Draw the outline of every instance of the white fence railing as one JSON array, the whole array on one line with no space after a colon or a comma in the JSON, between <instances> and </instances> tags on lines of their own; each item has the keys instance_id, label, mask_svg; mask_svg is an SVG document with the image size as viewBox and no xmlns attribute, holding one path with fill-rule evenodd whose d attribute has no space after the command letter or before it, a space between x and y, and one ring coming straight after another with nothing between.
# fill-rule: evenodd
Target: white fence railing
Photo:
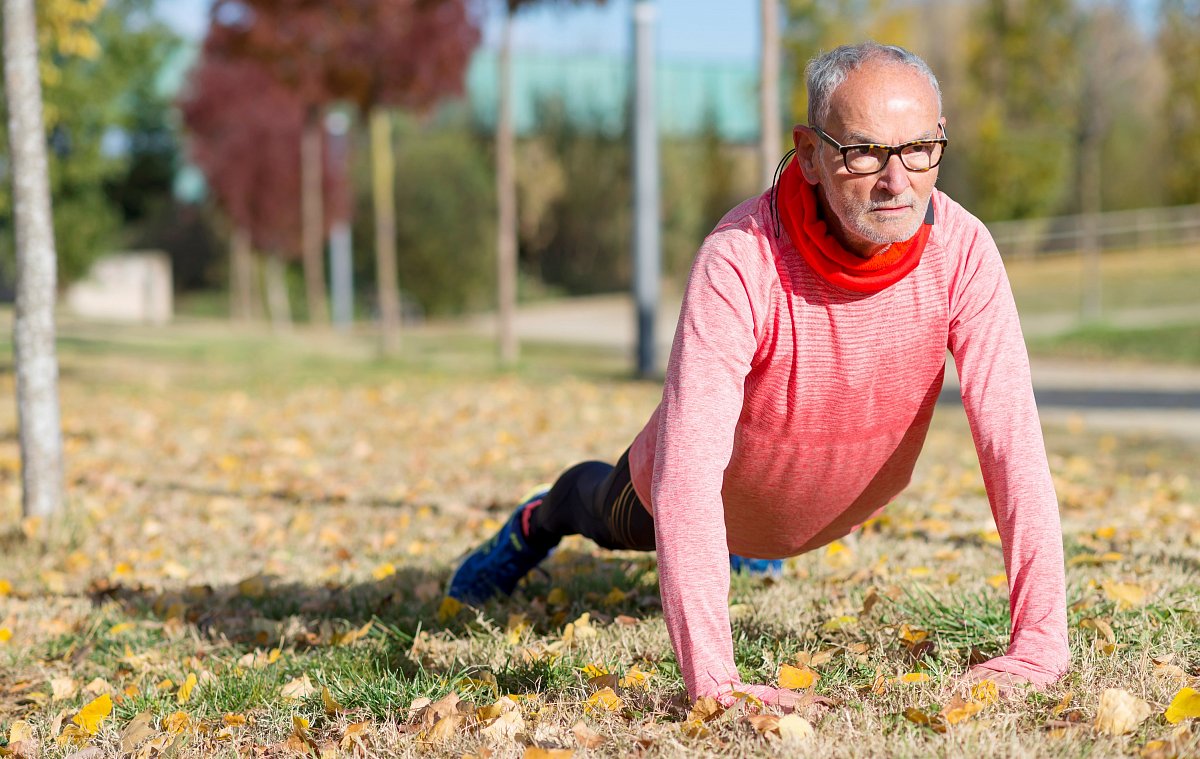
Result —
<instances>
[{"instance_id":1,"label":"white fence railing","mask_svg":"<svg viewBox=\"0 0 1200 759\"><path fill-rule=\"evenodd\" d=\"M995 222L987 225L1004 257L1026 258L1050 254L1076 253L1088 248L1088 235L1095 234L1095 247L1102 251L1113 250L1137 251L1184 245L1200 245L1200 205L1192 205L1107 212L1098 214L1051 217L1015 221Z\"/></svg>"}]
</instances>

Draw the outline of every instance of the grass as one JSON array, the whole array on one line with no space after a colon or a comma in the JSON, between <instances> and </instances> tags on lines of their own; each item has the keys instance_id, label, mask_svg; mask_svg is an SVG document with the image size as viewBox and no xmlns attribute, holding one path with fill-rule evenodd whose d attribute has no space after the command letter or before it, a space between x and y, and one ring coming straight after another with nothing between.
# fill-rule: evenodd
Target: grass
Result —
<instances>
[{"instance_id":1,"label":"grass","mask_svg":"<svg viewBox=\"0 0 1200 759\"><path fill-rule=\"evenodd\" d=\"M1038 354L1077 359L1100 360L1117 358L1130 361L1200 365L1200 322L1189 324L1176 324L1153 327L1118 327L1106 324L1100 324L1076 328L1064 333L1049 337L1037 337L1030 340L1030 350Z\"/></svg>"},{"instance_id":2,"label":"grass","mask_svg":"<svg viewBox=\"0 0 1200 759\"><path fill-rule=\"evenodd\" d=\"M441 591L455 556L493 532L519 494L578 460L617 456L658 401L658 385L624 380L625 357L530 346L515 373L496 373L485 341L454 334L411 336L400 359L380 359L367 337L299 333L283 340L194 322L165 330L105 329L67 323L60 346L70 512L47 543L27 537L47 528L20 518L14 411L0 411L0 631L0 748L18 720L29 726L44 758L68 756L79 747L57 741L73 717L103 692L114 710L82 744L119 755L123 731L147 719L148 731L133 748L147 756L346 755L521 756L529 746L580 750L579 722L603 741L586 755L721 756L1113 756L1139 752L1154 740L1178 740L1181 756L1200 751L1200 737L1175 737L1162 711L1180 687L1200 684L1200 487L1195 479L1196 446L1168 439L1111 437L1075 426L1046 430L1066 534L1073 668L1061 684L986 709L941 734L904 716L906 708L937 715L972 658L1002 651L1009 625L1000 555L962 412L940 407L913 485L855 541L788 560L781 582L736 576L731 589L735 658L747 679L774 683L782 665L819 660L813 691L831 704L808 714L816 735L788 745L760 731L736 708L695 730L661 615L652 555L600 551L572 537L514 598L475 609L443 607ZM1119 686L1150 702L1154 714L1129 735L1113 738L1090 728L1103 689ZM508 734L474 710L516 696L519 720ZM1114 582L1142 597L1128 606L1113 595ZM454 693L472 708L428 705ZM610 684L621 703L596 701L593 694ZM12 395L11 372L0 383Z\"/></svg>"}]
</instances>

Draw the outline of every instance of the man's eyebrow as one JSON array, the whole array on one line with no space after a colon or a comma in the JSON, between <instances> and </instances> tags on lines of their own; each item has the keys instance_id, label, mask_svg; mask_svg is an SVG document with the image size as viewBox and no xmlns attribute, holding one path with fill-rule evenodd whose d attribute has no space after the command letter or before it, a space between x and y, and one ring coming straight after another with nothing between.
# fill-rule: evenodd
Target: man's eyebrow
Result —
<instances>
[{"instance_id":1,"label":"man's eyebrow","mask_svg":"<svg viewBox=\"0 0 1200 759\"><path fill-rule=\"evenodd\" d=\"M861 144L887 145L888 144L871 136L861 133L851 131L846 134L846 145ZM933 139L937 136L937 128L927 131L918 136L899 144L905 144L909 142Z\"/></svg>"}]
</instances>

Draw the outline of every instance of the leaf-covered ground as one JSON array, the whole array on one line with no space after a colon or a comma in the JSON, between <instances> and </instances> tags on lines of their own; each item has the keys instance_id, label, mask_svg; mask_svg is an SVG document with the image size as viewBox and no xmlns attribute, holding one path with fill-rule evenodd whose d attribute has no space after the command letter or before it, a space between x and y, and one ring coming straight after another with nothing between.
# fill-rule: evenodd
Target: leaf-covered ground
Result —
<instances>
[{"instance_id":1,"label":"leaf-covered ground","mask_svg":"<svg viewBox=\"0 0 1200 759\"><path fill-rule=\"evenodd\" d=\"M1000 652L1007 637L1007 600L999 548L962 412L941 407L912 487L859 537L789 561L781 581L735 577L731 598L738 663L745 677L809 691L811 704L797 719L743 704L729 711L686 702L662 621L652 554L600 552L581 539L570 539L514 598L475 610L443 602L442 590L455 557L493 532L523 492L583 458L615 459L658 401L658 385L620 380L613 363L596 368L562 350L537 354L515 375L492 375L485 347L436 337L408 342L406 361L381 363L342 342L147 332L132 338L86 331L63 343L62 395L71 514L58 526L20 519L15 410L0 415L0 753L18 756L621 756L1108 755L1197 756L1200 747L1200 506L1197 448L1168 439L1120 438L1091 432L1081 423L1046 430L1066 533L1073 670L1048 691L997 701L987 687L965 692L955 681L972 659ZM12 398L11 372L0 384Z\"/></svg>"}]
</instances>

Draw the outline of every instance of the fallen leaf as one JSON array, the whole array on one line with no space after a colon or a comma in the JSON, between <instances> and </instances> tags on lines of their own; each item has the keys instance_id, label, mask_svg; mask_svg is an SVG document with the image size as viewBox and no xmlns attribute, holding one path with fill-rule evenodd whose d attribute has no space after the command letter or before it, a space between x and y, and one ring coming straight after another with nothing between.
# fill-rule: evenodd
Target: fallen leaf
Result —
<instances>
[{"instance_id":1,"label":"fallen leaf","mask_svg":"<svg viewBox=\"0 0 1200 759\"><path fill-rule=\"evenodd\" d=\"M460 728L465 722L465 717L458 714L453 714L440 718L425 735L427 741L437 744L443 743L453 738Z\"/></svg>"},{"instance_id":2,"label":"fallen leaf","mask_svg":"<svg viewBox=\"0 0 1200 759\"><path fill-rule=\"evenodd\" d=\"M811 688L821 678L818 673L807 667L799 668L786 664L782 664L778 678L779 686L787 689L800 690Z\"/></svg>"},{"instance_id":3,"label":"fallen leaf","mask_svg":"<svg viewBox=\"0 0 1200 759\"><path fill-rule=\"evenodd\" d=\"M570 729L579 747L586 749L593 749L598 747L604 743L605 739L602 735L592 730L582 721L579 721Z\"/></svg>"},{"instance_id":4,"label":"fallen leaf","mask_svg":"<svg viewBox=\"0 0 1200 759\"><path fill-rule=\"evenodd\" d=\"M654 672L646 672L640 669L639 665L633 665L626 671L625 676L621 678L618 684L623 688L630 689L639 688L648 691L650 686L649 681Z\"/></svg>"},{"instance_id":5,"label":"fallen leaf","mask_svg":"<svg viewBox=\"0 0 1200 759\"><path fill-rule=\"evenodd\" d=\"M773 735L778 736L778 724L780 719L780 715L772 714L754 714L745 718L760 735Z\"/></svg>"},{"instance_id":6,"label":"fallen leaf","mask_svg":"<svg viewBox=\"0 0 1200 759\"><path fill-rule=\"evenodd\" d=\"M707 696L696 700L688 714L687 721L704 722L709 722L718 718L725 712L725 709L715 697Z\"/></svg>"},{"instance_id":7,"label":"fallen leaf","mask_svg":"<svg viewBox=\"0 0 1200 759\"><path fill-rule=\"evenodd\" d=\"M5 597L10 595L12 591L12 586L10 581L4 579L0 579L0 597Z\"/></svg>"},{"instance_id":8,"label":"fallen leaf","mask_svg":"<svg viewBox=\"0 0 1200 759\"><path fill-rule=\"evenodd\" d=\"M73 698L79 692L79 683L71 677L59 677L51 680L52 700L56 701L61 700L65 700Z\"/></svg>"},{"instance_id":9,"label":"fallen leaf","mask_svg":"<svg viewBox=\"0 0 1200 759\"><path fill-rule=\"evenodd\" d=\"M301 677L293 679L283 686L281 690L281 695L284 699L293 700L301 700L311 695L316 692L316 688L312 683L308 675L304 673Z\"/></svg>"},{"instance_id":10,"label":"fallen leaf","mask_svg":"<svg viewBox=\"0 0 1200 759\"><path fill-rule=\"evenodd\" d=\"M584 705L585 711L593 713L606 711L611 712L619 711L625 702L615 692L611 687L605 687L592 694L586 701Z\"/></svg>"},{"instance_id":11,"label":"fallen leaf","mask_svg":"<svg viewBox=\"0 0 1200 759\"><path fill-rule=\"evenodd\" d=\"M13 634L10 628L4 627L0 627L0 645L7 644L11 639Z\"/></svg>"},{"instance_id":12,"label":"fallen leaf","mask_svg":"<svg viewBox=\"0 0 1200 759\"><path fill-rule=\"evenodd\" d=\"M858 621L857 617L849 615L842 615L833 618L825 622L822 626L822 630L826 632L834 632L849 628L857 625Z\"/></svg>"},{"instance_id":13,"label":"fallen leaf","mask_svg":"<svg viewBox=\"0 0 1200 759\"><path fill-rule=\"evenodd\" d=\"M480 734L487 739L496 742L502 742L514 740L518 734L525 729L525 722L518 708L501 713L480 729Z\"/></svg>"},{"instance_id":14,"label":"fallen leaf","mask_svg":"<svg viewBox=\"0 0 1200 759\"><path fill-rule=\"evenodd\" d=\"M985 679L976 683L972 686L970 694L973 701L977 702L984 707L998 703L1000 699L999 688L998 684L994 681L989 679Z\"/></svg>"},{"instance_id":15,"label":"fallen leaf","mask_svg":"<svg viewBox=\"0 0 1200 759\"><path fill-rule=\"evenodd\" d=\"M72 722L87 732L88 735L96 735L102 723L112 712L113 707L112 700L107 694L103 694L86 705L72 718Z\"/></svg>"},{"instance_id":16,"label":"fallen leaf","mask_svg":"<svg viewBox=\"0 0 1200 759\"><path fill-rule=\"evenodd\" d=\"M189 673L186 678L184 683L180 687L177 693L177 703L182 704L187 703L190 699L193 691L198 681L195 673Z\"/></svg>"},{"instance_id":17,"label":"fallen leaf","mask_svg":"<svg viewBox=\"0 0 1200 759\"><path fill-rule=\"evenodd\" d=\"M896 682L910 684L927 682L931 679L927 673L911 672L910 673L906 673L896 678Z\"/></svg>"},{"instance_id":18,"label":"fallen leaf","mask_svg":"<svg viewBox=\"0 0 1200 759\"><path fill-rule=\"evenodd\" d=\"M786 742L797 742L812 739L815 735L815 729L809 721L795 714L786 714L779 719L777 728L782 739Z\"/></svg>"},{"instance_id":19,"label":"fallen leaf","mask_svg":"<svg viewBox=\"0 0 1200 759\"><path fill-rule=\"evenodd\" d=\"M349 751L356 746L364 746L369 738L371 725L371 721L363 721L349 724L346 728L340 741L339 746L345 751Z\"/></svg>"},{"instance_id":20,"label":"fallen leaf","mask_svg":"<svg viewBox=\"0 0 1200 759\"><path fill-rule=\"evenodd\" d=\"M522 759L569 759L574 756L574 750L570 749L544 748L533 746L528 746L522 755Z\"/></svg>"},{"instance_id":21,"label":"fallen leaf","mask_svg":"<svg viewBox=\"0 0 1200 759\"><path fill-rule=\"evenodd\" d=\"M388 561L375 567L372 572L374 579L381 581L397 573L394 565Z\"/></svg>"},{"instance_id":22,"label":"fallen leaf","mask_svg":"<svg viewBox=\"0 0 1200 759\"><path fill-rule=\"evenodd\" d=\"M1200 718L1200 693L1194 689L1185 687L1176 693L1164 714L1165 719L1172 724L1176 724L1186 719Z\"/></svg>"},{"instance_id":23,"label":"fallen leaf","mask_svg":"<svg viewBox=\"0 0 1200 759\"><path fill-rule=\"evenodd\" d=\"M437 612L437 621L443 624L455 618L463 607L462 603L457 599L449 596L445 596L442 601Z\"/></svg>"},{"instance_id":24,"label":"fallen leaf","mask_svg":"<svg viewBox=\"0 0 1200 759\"><path fill-rule=\"evenodd\" d=\"M947 728L944 722L939 715L935 715L931 716L923 711L915 707L906 707L902 715L909 721L919 725L929 727L937 732L942 733L946 732Z\"/></svg>"},{"instance_id":25,"label":"fallen leaf","mask_svg":"<svg viewBox=\"0 0 1200 759\"><path fill-rule=\"evenodd\" d=\"M1101 694L1094 725L1097 729L1110 735L1121 735L1132 731L1151 715L1152 710L1147 702L1122 689L1109 688Z\"/></svg>"},{"instance_id":26,"label":"fallen leaf","mask_svg":"<svg viewBox=\"0 0 1200 759\"><path fill-rule=\"evenodd\" d=\"M149 712L142 712L135 716L120 733L121 751L127 753L132 753L142 741L154 735L156 731L152 728L153 715Z\"/></svg>"},{"instance_id":27,"label":"fallen leaf","mask_svg":"<svg viewBox=\"0 0 1200 759\"><path fill-rule=\"evenodd\" d=\"M173 735L177 735L187 731L192 727L192 721L189 715L185 712L177 711L164 719L162 723L163 730L169 734Z\"/></svg>"},{"instance_id":28,"label":"fallen leaf","mask_svg":"<svg viewBox=\"0 0 1200 759\"><path fill-rule=\"evenodd\" d=\"M325 713L330 716L333 716L344 711L344 707L335 700L329 690L327 686L322 686L322 697Z\"/></svg>"},{"instance_id":29,"label":"fallen leaf","mask_svg":"<svg viewBox=\"0 0 1200 759\"><path fill-rule=\"evenodd\" d=\"M1135 584L1110 581L1105 581L1102 585L1104 592L1109 599L1115 601L1117 610L1126 610L1140 606L1146 602L1147 590Z\"/></svg>"},{"instance_id":30,"label":"fallen leaf","mask_svg":"<svg viewBox=\"0 0 1200 759\"><path fill-rule=\"evenodd\" d=\"M1067 710L1071 703L1074 697L1074 690L1068 690L1061 699L1059 703L1051 710L1051 716L1057 717Z\"/></svg>"},{"instance_id":31,"label":"fallen leaf","mask_svg":"<svg viewBox=\"0 0 1200 759\"><path fill-rule=\"evenodd\" d=\"M956 696L942 710L941 715L948 725L954 725L969 720L977 714L983 709L983 705L974 701L968 701Z\"/></svg>"}]
</instances>

